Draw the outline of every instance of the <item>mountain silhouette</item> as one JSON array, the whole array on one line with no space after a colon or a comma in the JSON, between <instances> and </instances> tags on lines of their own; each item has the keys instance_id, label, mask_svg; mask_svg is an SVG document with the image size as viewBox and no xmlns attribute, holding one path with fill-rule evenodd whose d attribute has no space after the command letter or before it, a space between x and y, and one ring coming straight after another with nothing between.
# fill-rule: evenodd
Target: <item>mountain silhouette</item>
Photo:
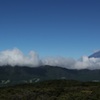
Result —
<instances>
[{"instance_id":1,"label":"mountain silhouette","mask_svg":"<svg viewBox=\"0 0 100 100\"><path fill-rule=\"evenodd\" d=\"M96 58L100 58L100 51L98 51L89 56L89 58L94 58L92 57Z\"/></svg>"}]
</instances>

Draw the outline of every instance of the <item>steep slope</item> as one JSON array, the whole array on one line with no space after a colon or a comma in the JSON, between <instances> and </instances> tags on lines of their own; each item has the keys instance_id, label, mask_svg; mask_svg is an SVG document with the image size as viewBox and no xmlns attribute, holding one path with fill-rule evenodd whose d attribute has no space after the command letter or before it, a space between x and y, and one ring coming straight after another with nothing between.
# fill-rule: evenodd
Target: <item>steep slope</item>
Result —
<instances>
[{"instance_id":1,"label":"steep slope","mask_svg":"<svg viewBox=\"0 0 100 100\"><path fill-rule=\"evenodd\" d=\"M100 58L100 51L99 51L97 52L96 52L89 56L89 58L93 58L92 57L96 58Z\"/></svg>"}]
</instances>

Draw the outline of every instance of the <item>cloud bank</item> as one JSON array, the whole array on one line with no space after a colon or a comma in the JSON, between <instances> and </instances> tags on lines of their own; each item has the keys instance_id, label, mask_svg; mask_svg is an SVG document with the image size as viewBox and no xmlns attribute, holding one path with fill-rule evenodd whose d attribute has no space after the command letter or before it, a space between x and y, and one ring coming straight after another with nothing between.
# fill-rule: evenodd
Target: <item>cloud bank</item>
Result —
<instances>
[{"instance_id":1,"label":"cloud bank","mask_svg":"<svg viewBox=\"0 0 100 100\"><path fill-rule=\"evenodd\" d=\"M37 67L43 65L49 65L62 67L70 69L100 69L100 58L88 58L88 56L84 56L82 57L78 60L76 60L72 58L56 57L49 57L40 59L38 54L36 52L32 51L31 51L26 55L23 54L19 49L15 48L11 50L0 51L0 66L7 65L15 66L17 65L22 66Z\"/></svg>"},{"instance_id":2,"label":"cloud bank","mask_svg":"<svg viewBox=\"0 0 100 100\"><path fill-rule=\"evenodd\" d=\"M28 55L25 56L19 49L15 48L11 50L7 50L0 52L0 66L4 65L8 65L15 66L15 65L24 66L36 67L40 65L40 61L41 62L37 53L33 51L30 51Z\"/></svg>"},{"instance_id":3,"label":"cloud bank","mask_svg":"<svg viewBox=\"0 0 100 100\"><path fill-rule=\"evenodd\" d=\"M65 68L72 69L92 69L90 70L95 69L100 69L100 58L88 58L88 56L84 56L82 57L78 60L77 60L70 58L56 57L57 58L52 57L54 58L48 58L42 60L44 61L42 61L44 65L45 65L60 66Z\"/></svg>"}]
</instances>

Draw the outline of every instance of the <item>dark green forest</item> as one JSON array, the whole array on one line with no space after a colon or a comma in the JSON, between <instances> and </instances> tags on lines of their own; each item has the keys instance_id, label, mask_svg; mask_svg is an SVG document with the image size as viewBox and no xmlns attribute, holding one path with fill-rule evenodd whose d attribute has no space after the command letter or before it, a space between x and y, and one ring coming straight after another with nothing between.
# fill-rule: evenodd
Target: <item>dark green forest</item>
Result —
<instances>
[{"instance_id":1,"label":"dark green forest","mask_svg":"<svg viewBox=\"0 0 100 100\"><path fill-rule=\"evenodd\" d=\"M3 87L0 88L0 100L100 100L100 83L98 82L83 82L71 80L53 80L49 81L46 81L40 82L29 84L23 84L11 86Z\"/></svg>"},{"instance_id":2,"label":"dark green forest","mask_svg":"<svg viewBox=\"0 0 100 100\"><path fill-rule=\"evenodd\" d=\"M60 80L61 79L72 80L85 81L83 82L88 81L96 81L100 82L100 69L96 70L92 70L84 69L80 70L72 69L68 69L60 67L54 66L49 66L49 65L37 67L20 66L17 66L13 67L8 65L4 66L0 66L0 87L5 86L17 84L31 83L43 81L50 80L58 80L56 79Z\"/></svg>"}]
</instances>

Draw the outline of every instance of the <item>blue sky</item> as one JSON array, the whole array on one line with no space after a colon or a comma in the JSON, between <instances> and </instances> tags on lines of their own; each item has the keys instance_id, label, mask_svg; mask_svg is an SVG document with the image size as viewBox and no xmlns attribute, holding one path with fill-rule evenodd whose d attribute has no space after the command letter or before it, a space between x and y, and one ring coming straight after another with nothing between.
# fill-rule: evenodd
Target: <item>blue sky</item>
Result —
<instances>
[{"instance_id":1,"label":"blue sky","mask_svg":"<svg viewBox=\"0 0 100 100\"><path fill-rule=\"evenodd\" d=\"M100 49L100 0L0 0L0 51L7 49L11 49L15 47L19 48L22 51L26 54L27 53L31 50L36 50L34 51L38 52L41 57L48 56L60 56L78 58L81 56L85 55L89 55L91 54L93 50L97 50Z\"/></svg>"}]
</instances>

